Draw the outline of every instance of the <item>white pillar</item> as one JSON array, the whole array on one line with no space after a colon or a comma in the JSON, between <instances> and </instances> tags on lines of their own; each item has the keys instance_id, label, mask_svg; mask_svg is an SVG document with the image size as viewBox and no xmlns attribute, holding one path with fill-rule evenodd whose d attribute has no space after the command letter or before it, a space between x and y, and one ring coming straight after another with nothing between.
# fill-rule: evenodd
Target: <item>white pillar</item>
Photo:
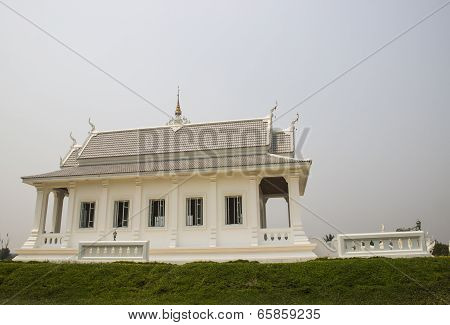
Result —
<instances>
[{"instance_id":1,"label":"white pillar","mask_svg":"<svg viewBox=\"0 0 450 325\"><path fill-rule=\"evenodd\" d=\"M208 220L207 224L209 229L209 247L217 247L217 220L218 216L217 187L217 181L216 176L209 176L209 187L207 195L207 216Z\"/></svg>"},{"instance_id":2,"label":"white pillar","mask_svg":"<svg viewBox=\"0 0 450 325\"><path fill-rule=\"evenodd\" d=\"M135 182L135 190L133 202L132 207L132 215L130 220L133 233L133 240L139 240L140 236L140 229L142 214L143 216L142 209L142 183L141 179L137 178Z\"/></svg>"},{"instance_id":3,"label":"white pillar","mask_svg":"<svg viewBox=\"0 0 450 325\"><path fill-rule=\"evenodd\" d=\"M251 237L250 246L258 246L258 228L259 220L258 222L259 214L258 212L260 204L259 197L259 181L257 175L253 175L249 177L249 184L247 212L248 223L250 228L251 233Z\"/></svg>"},{"instance_id":4,"label":"white pillar","mask_svg":"<svg viewBox=\"0 0 450 325\"><path fill-rule=\"evenodd\" d=\"M262 191L259 185L258 186L259 202L260 224L260 228L263 229L267 228L266 205L267 199L266 196L265 198Z\"/></svg>"},{"instance_id":5,"label":"white pillar","mask_svg":"<svg viewBox=\"0 0 450 325\"><path fill-rule=\"evenodd\" d=\"M108 200L109 188L109 181L107 180L102 180L101 183L101 188L102 186L101 192L98 209L98 213L97 215L98 221L99 236L99 240L106 240L105 235L106 237L107 223Z\"/></svg>"},{"instance_id":6,"label":"white pillar","mask_svg":"<svg viewBox=\"0 0 450 325\"><path fill-rule=\"evenodd\" d=\"M70 247L71 242L70 244L72 230L73 228L74 220L78 220L75 216L75 211L76 205L75 207L76 193L76 183L74 182L70 182L68 186L69 197L68 200L68 211L67 216L66 229L64 237L63 247Z\"/></svg>"},{"instance_id":7,"label":"white pillar","mask_svg":"<svg viewBox=\"0 0 450 325\"><path fill-rule=\"evenodd\" d=\"M22 248L33 248L38 247L39 243L39 236L43 231L43 225L45 225L45 218L47 210L48 199L49 191L41 186L39 185L35 185L36 189L36 200L34 217L33 222L33 226L30 235L24 244Z\"/></svg>"},{"instance_id":8,"label":"white pillar","mask_svg":"<svg viewBox=\"0 0 450 325\"><path fill-rule=\"evenodd\" d=\"M169 197L169 202L170 206L169 213L169 233L170 238L169 239L169 247L174 249L177 245L178 219L178 212L179 214L178 207L179 206L178 197L179 191L178 186L179 186L178 182L179 182L177 177L172 177L172 186L170 190Z\"/></svg>"},{"instance_id":9,"label":"white pillar","mask_svg":"<svg viewBox=\"0 0 450 325\"><path fill-rule=\"evenodd\" d=\"M40 234L44 233L45 229L46 220L48 207L48 202L50 191L46 189L46 190L43 191L43 196L41 212L39 220L38 229L38 233Z\"/></svg>"},{"instance_id":10,"label":"white pillar","mask_svg":"<svg viewBox=\"0 0 450 325\"><path fill-rule=\"evenodd\" d=\"M304 231L303 224L301 218L301 211L300 200L299 187L300 175L296 174L291 175L287 176L288 187L289 203L289 209L290 223L293 230L294 245L308 244L310 243Z\"/></svg>"},{"instance_id":11,"label":"white pillar","mask_svg":"<svg viewBox=\"0 0 450 325\"><path fill-rule=\"evenodd\" d=\"M52 218L52 227L51 231L54 233L60 233L61 229L61 224L63 205L65 194L62 190L57 190L53 191L54 196L54 200Z\"/></svg>"}]
</instances>

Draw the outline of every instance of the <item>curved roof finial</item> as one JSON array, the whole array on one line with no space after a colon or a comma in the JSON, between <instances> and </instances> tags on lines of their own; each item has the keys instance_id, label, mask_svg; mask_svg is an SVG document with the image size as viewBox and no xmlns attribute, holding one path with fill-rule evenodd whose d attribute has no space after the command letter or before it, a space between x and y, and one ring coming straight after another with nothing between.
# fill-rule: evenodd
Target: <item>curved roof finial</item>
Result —
<instances>
[{"instance_id":1,"label":"curved roof finial","mask_svg":"<svg viewBox=\"0 0 450 325\"><path fill-rule=\"evenodd\" d=\"M277 108L278 107L278 103L276 100L275 105L274 107L270 109L270 116L272 117L274 113L274 112Z\"/></svg>"},{"instance_id":2,"label":"curved roof finial","mask_svg":"<svg viewBox=\"0 0 450 325\"><path fill-rule=\"evenodd\" d=\"M78 145L77 144L77 142L75 138L73 136L71 131L69 136L73 143L72 146Z\"/></svg>"},{"instance_id":3,"label":"curved roof finial","mask_svg":"<svg viewBox=\"0 0 450 325\"><path fill-rule=\"evenodd\" d=\"M89 132L93 132L97 129L96 128L93 122L92 122L90 117L89 116L88 122L91 127L91 131Z\"/></svg>"},{"instance_id":4,"label":"curved roof finial","mask_svg":"<svg viewBox=\"0 0 450 325\"><path fill-rule=\"evenodd\" d=\"M178 85L177 101L177 104L175 112L175 115L176 117L181 116L182 113L181 110L179 97L180 93L180 89Z\"/></svg>"},{"instance_id":5,"label":"curved roof finial","mask_svg":"<svg viewBox=\"0 0 450 325\"><path fill-rule=\"evenodd\" d=\"M294 131L295 129L295 125L299 120L299 115L297 112L296 117L291 123L291 127Z\"/></svg>"}]
</instances>

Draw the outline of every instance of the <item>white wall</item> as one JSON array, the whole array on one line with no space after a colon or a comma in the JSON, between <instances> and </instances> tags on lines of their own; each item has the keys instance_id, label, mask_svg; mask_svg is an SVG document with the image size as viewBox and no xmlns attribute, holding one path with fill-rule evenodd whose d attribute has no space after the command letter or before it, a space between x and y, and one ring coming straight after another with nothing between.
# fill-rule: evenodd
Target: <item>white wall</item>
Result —
<instances>
[{"instance_id":1,"label":"white wall","mask_svg":"<svg viewBox=\"0 0 450 325\"><path fill-rule=\"evenodd\" d=\"M107 187L107 208L102 207L102 184L93 182L77 184L75 193L70 246L76 248L79 241L112 240L114 201L119 200L130 200L129 223L127 228L117 229L117 240L150 240L150 248L168 248L170 243L170 233L172 228L177 228L176 247L209 247L211 243L211 228L215 228L217 233L215 238L216 246L227 247L243 247L250 246L251 237L250 218L256 218L259 227L258 209L249 209L249 205L253 204L259 208L258 202L249 202L248 196L250 183L249 178L244 176L220 176L215 179L215 191L210 178L197 176L184 182L182 178L178 178L178 187L169 177L144 180L136 188L136 180L118 181L109 180ZM243 199L243 225L225 225L225 199L226 195L241 195ZM193 227L186 227L186 197L204 197L203 216L204 222L203 226ZM148 228L148 209L149 199L164 198L166 202L166 213L165 228ZM80 206L83 201L96 201L94 228L90 229L79 229ZM178 211L175 220L173 203L171 199L177 190L178 202L176 207ZM138 231L133 233L135 223L139 226ZM136 202L136 192L140 197L140 202ZM249 211L258 211L251 215ZM217 202L215 206L208 206ZM176 226L172 223L177 220Z\"/></svg>"}]
</instances>

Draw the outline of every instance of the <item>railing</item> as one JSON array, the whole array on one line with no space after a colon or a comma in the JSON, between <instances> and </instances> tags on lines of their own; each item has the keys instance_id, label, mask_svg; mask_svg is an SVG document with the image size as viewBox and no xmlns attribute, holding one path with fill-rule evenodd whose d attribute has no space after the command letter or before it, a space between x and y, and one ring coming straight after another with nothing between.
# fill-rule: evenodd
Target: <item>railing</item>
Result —
<instances>
[{"instance_id":1,"label":"railing","mask_svg":"<svg viewBox=\"0 0 450 325\"><path fill-rule=\"evenodd\" d=\"M409 231L407 232L384 232L376 233L354 234L338 234L338 257L355 257L359 256L363 257L378 256L394 256L398 257L419 256L424 256L429 255L425 241L424 231Z\"/></svg>"},{"instance_id":2,"label":"railing","mask_svg":"<svg viewBox=\"0 0 450 325\"><path fill-rule=\"evenodd\" d=\"M149 241L100 241L98 242L79 242L79 259L82 260L148 260L148 253Z\"/></svg>"},{"instance_id":3,"label":"railing","mask_svg":"<svg viewBox=\"0 0 450 325\"><path fill-rule=\"evenodd\" d=\"M53 247L57 248L61 247L63 242L64 236L64 234L60 233L45 233L40 235L40 243L41 247L44 247L48 248Z\"/></svg>"},{"instance_id":4,"label":"railing","mask_svg":"<svg viewBox=\"0 0 450 325\"><path fill-rule=\"evenodd\" d=\"M259 245L278 246L282 246L289 245L293 242L292 237L293 237L291 228L279 228L273 229L267 228L269 229L260 229L258 235L258 241Z\"/></svg>"}]
</instances>

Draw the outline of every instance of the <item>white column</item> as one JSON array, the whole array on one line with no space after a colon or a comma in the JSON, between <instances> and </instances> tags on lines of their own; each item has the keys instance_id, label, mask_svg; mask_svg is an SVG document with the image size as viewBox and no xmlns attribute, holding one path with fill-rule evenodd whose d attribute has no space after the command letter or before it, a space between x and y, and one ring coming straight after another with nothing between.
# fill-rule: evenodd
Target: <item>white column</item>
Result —
<instances>
[{"instance_id":1,"label":"white column","mask_svg":"<svg viewBox=\"0 0 450 325\"><path fill-rule=\"evenodd\" d=\"M49 191L41 186L39 185L35 185L36 189L36 200L34 217L33 222L33 226L30 235L24 244L22 248L31 248L38 247L39 243L39 234L41 234L43 230L42 225L45 225L45 217L47 210L48 199Z\"/></svg>"},{"instance_id":2,"label":"white column","mask_svg":"<svg viewBox=\"0 0 450 325\"><path fill-rule=\"evenodd\" d=\"M217 181L216 176L210 176L209 181L209 187L207 195L207 210L208 208L207 215L208 221L207 225L209 229L209 247L217 247L217 227L218 223L217 219L219 214L218 213L217 190Z\"/></svg>"},{"instance_id":3,"label":"white column","mask_svg":"<svg viewBox=\"0 0 450 325\"><path fill-rule=\"evenodd\" d=\"M51 231L54 233L60 233L61 229L61 223L63 204L65 193L61 190L57 190L53 191L54 196L54 200L52 218L52 227Z\"/></svg>"},{"instance_id":4,"label":"white column","mask_svg":"<svg viewBox=\"0 0 450 325\"><path fill-rule=\"evenodd\" d=\"M109 181L107 180L102 180L101 183L101 188L102 186L98 210L97 219L98 217L99 240L108 240L104 237L106 236L107 224L108 199L109 189Z\"/></svg>"},{"instance_id":5,"label":"white column","mask_svg":"<svg viewBox=\"0 0 450 325\"><path fill-rule=\"evenodd\" d=\"M172 179L172 186L169 195L169 202L170 206L169 213L170 217L169 224L169 233L170 231L169 246L171 248L175 248L177 245L178 220L178 212L179 214L178 207L179 206L178 197L179 192L178 185L178 178L174 177Z\"/></svg>"},{"instance_id":6,"label":"white column","mask_svg":"<svg viewBox=\"0 0 450 325\"><path fill-rule=\"evenodd\" d=\"M68 200L68 211L67 216L66 229L64 237L63 247L70 247L71 241L70 243L74 220L76 220L75 214L75 210L76 206L75 207L76 193L76 183L74 182L70 182L68 186L69 197Z\"/></svg>"},{"instance_id":7,"label":"white column","mask_svg":"<svg viewBox=\"0 0 450 325\"><path fill-rule=\"evenodd\" d=\"M267 198L265 198L262 191L260 187L258 185L259 203L259 216L260 214L259 220L260 228L263 229L267 228L266 208L266 206Z\"/></svg>"},{"instance_id":8,"label":"white column","mask_svg":"<svg viewBox=\"0 0 450 325\"><path fill-rule=\"evenodd\" d=\"M47 214L48 206L48 204L49 194L52 192L46 189L43 192L44 197L43 198L42 203L41 214L39 219L38 232L40 234L44 233L44 231L46 231L45 227Z\"/></svg>"},{"instance_id":9,"label":"white column","mask_svg":"<svg viewBox=\"0 0 450 325\"><path fill-rule=\"evenodd\" d=\"M135 190L134 197L132 205L132 212L133 210L132 216L131 223L133 234L133 240L139 240L140 236L140 229L142 214L142 180L137 178L135 182Z\"/></svg>"},{"instance_id":10,"label":"white column","mask_svg":"<svg viewBox=\"0 0 450 325\"><path fill-rule=\"evenodd\" d=\"M259 185L258 178L255 174L249 177L249 191L247 209L247 214L248 222L251 232L251 239L250 246L258 246L258 227L259 221L258 223L259 214L258 212L260 204L259 197L259 188L258 190Z\"/></svg>"},{"instance_id":11,"label":"white column","mask_svg":"<svg viewBox=\"0 0 450 325\"><path fill-rule=\"evenodd\" d=\"M290 222L293 232L294 245L308 244L310 243L304 231L303 224L301 218L301 211L300 200L299 187L300 175L296 174L291 175L287 176L288 187L289 203L289 210Z\"/></svg>"}]
</instances>

